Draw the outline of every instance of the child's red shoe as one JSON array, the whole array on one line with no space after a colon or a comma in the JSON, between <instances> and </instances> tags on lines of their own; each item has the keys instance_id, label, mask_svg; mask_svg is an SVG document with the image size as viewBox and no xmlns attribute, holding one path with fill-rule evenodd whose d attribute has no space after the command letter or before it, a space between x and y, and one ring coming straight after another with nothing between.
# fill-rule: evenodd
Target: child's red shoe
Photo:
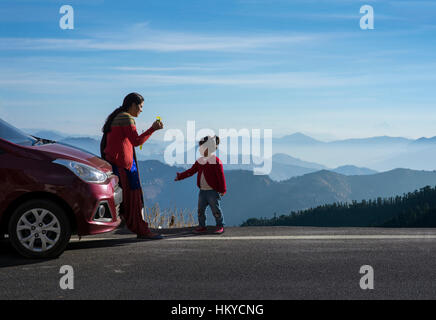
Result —
<instances>
[{"instance_id":1,"label":"child's red shoe","mask_svg":"<svg viewBox=\"0 0 436 320\"><path fill-rule=\"evenodd\" d=\"M216 227L215 232L214 230L214 234L220 234L224 233L224 227Z\"/></svg>"},{"instance_id":2,"label":"child's red shoe","mask_svg":"<svg viewBox=\"0 0 436 320\"><path fill-rule=\"evenodd\" d=\"M202 227L198 226L200 227L195 228L193 232L197 234L202 234L207 232L207 228L206 227Z\"/></svg>"}]
</instances>

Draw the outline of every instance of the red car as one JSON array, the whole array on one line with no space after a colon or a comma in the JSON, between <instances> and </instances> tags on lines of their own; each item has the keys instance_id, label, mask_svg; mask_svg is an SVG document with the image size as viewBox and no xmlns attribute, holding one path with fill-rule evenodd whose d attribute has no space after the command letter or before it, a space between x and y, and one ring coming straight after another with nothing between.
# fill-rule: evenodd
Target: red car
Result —
<instances>
[{"instance_id":1,"label":"red car","mask_svg":"<svg viewBox=\"0 0 436 320\"><path fill-rule=\"evenodd\" d=\"M122 190L118 184L118 177L112 173L111 165L97 156L70 146L28 135L0 119L0 238L8 238L16 250L25 257L34 258L51 258L59 256L65 249L73 233L82 236L102 233L114 230L120 223L119 210L122 199Z\"/></svg>"}]
</instances>

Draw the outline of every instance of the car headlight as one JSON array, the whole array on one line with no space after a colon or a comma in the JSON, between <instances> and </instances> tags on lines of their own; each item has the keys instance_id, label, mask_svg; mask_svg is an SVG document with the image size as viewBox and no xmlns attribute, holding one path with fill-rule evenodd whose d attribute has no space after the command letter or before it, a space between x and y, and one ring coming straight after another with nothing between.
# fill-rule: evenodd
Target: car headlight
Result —
<instances>
[{"instance_id":1,"label":"car headlight","mask_svg":"<svg viewBox=\"0 0 436 320\"><path fill-rule=\"evenodd\" d=\"M86 182L93 183L101 183L106 181L108 177L104 172L82 163L64 159L58 159L52 162L58 164L65 166L80 178Z\"/></svg>"}]
</instances>

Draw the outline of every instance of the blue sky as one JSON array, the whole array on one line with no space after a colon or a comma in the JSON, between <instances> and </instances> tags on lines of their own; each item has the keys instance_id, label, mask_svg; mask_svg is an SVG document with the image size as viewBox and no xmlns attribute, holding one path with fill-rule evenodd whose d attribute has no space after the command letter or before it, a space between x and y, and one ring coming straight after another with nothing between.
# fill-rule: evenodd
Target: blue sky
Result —
<instances>
[{"instance_id":1,"label":"blue sky","mask_svg":"<svg viewBox=\"0 0 436 320\"><path fill-rule=\"evenodd\" d=\"M147 128L157 115L161 117L167 127L185 129L187 120L195 120L198 128L248 128L273 129L274 137L301 132L326 140L332 139L384 135L409 137L436 136L436 35L436 1L278 0L187 0L125 0L121 1L85 0L65 1L1 0L0 8L0 117L22 128L44 128L75 134L98 135L105 118L122 100L127 93L137 91L146 97L144 112L137 121L139 130ZM62 30L59 26L59 8L65 4L73 5L75 15L75 30ZM365 4L373 6L375 13L375 30L360 30L360 7ZM155 138L162 138L162 131Z\"/></svg>"}]
</instances>

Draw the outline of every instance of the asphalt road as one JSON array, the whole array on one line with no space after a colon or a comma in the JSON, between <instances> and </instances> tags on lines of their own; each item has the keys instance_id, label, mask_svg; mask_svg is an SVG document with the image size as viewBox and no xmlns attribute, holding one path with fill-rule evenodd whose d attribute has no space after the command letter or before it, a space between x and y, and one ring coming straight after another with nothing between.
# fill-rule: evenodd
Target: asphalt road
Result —
<instances>
[{"instance_id":1,"label":"asphalt road","mask_svg":"<svg viewBox=\"0 0 436 320\"><path fill-rule=\"evenodd\" d=\"M166 239L155 241L139 240L121 230L108 234L72 240L68 248L59 259L44 261L24 259L17 255L7 242L0 242L0 299L225 299L436 299L436 229L383 229L335 228L248 227L244 228L227 228L225 234L218 236L213 235L193 236L186 230L171 231ZM61 290L59 283L61 278L60 269L62 265L71 265L74 271L74 290ZM362 290L359 284L362 276L359 272L362 265L371 265L374 270L374 290Z\"/></svg>"}]
</instances>

